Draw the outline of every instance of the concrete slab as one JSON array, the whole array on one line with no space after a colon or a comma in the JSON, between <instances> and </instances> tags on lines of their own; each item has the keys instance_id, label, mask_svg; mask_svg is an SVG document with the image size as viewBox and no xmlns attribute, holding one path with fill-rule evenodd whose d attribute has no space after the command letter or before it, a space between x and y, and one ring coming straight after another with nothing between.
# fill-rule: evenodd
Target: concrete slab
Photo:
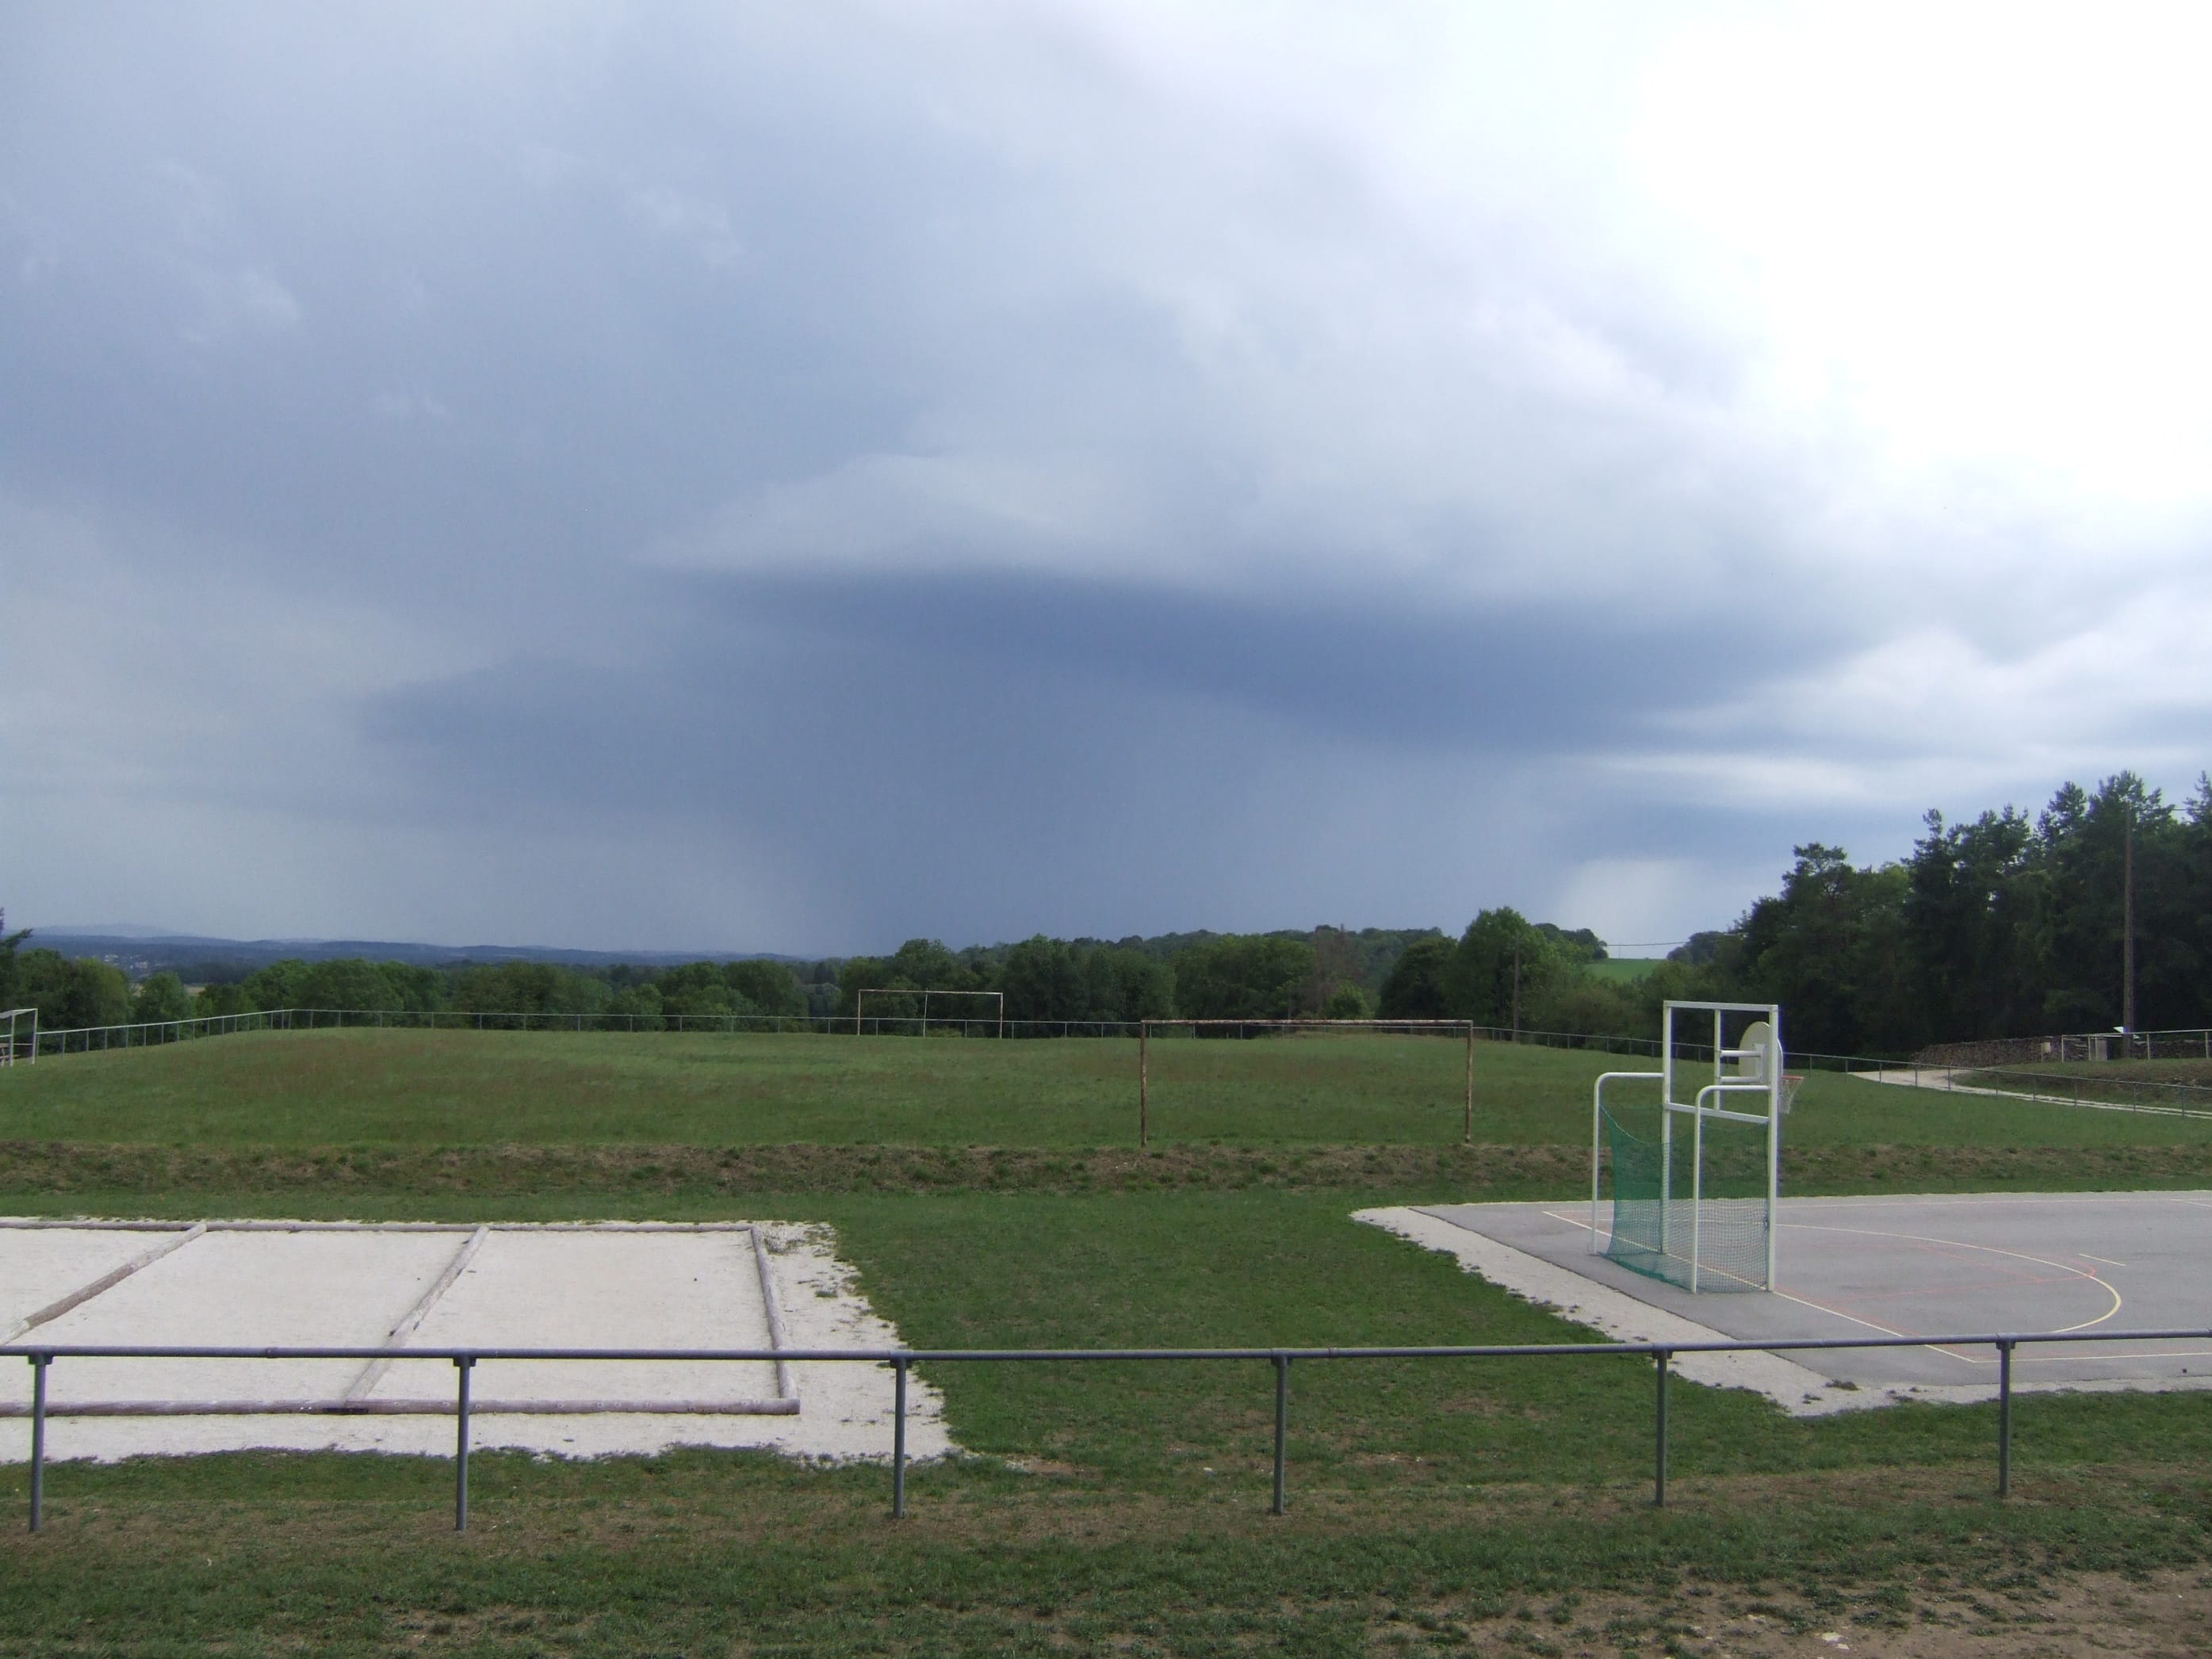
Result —
<instances>
[{"instance_id":1,"label":"concrete slab","mask_svg":"<svg viewBox=\"0 0 2212 1659\"><path fill-rule=\"evenodd\" d=\"M1632 1272L1593 1250L1587 1204L1447 1205L1410 1212L1485 1242L1473 1267L1495 1280L1619 1336L1651 1311L1727 1339L1753 1340L1869 1334L1934 1335L1976 1331L2043 1333L2212 1325L2212 1192L1945 1195L1782 1200L1776 1291L1697 1295ZM1878 1397L1984 1397L1995 1385L1996 1355L1990 1348L1921 1346L1791 1356L1814 1395L1835 1380ZM2060 1343L2018 1351L2014 1375L2019 1388L2212 1386L2212 1346L2200 1343L2099 1345ZM1450 1249L1450 1239L1413 1227L1424 1243ZM1766 1390L1780 1399L1797 1384Z\"/></svg>"},{"instance_id":2,"label":"concrete slab","mask_svg":"<svg viewBox=\"0 0 2212 1659\"><path fill-rule=\"evenodd\" d=\"M866 1305L828 1229L800 1224L447 1226L264 1222L123 1224L0 1218L0 1333L35 1319L12 1343L714 1347L898 1346L899 1334ZM757 1447L808 1459L888 1458L891 1446L893 1380L887 1368L811 1363L640 1364L483 1362L475 1370L472 1445L574 1455L652 1452L678 1445ZM158 1401L179 1414L122 1417L54 1416L48 1423L48 1455L60 1459L270 1448L452 1454L454 1424L447 1415L255 1414L201 1409L210 1404L436 1402L442 1412L456 1385L448 1361L58 1360L49 1372L49 1398L56 1406ZM907 1443L916 1460L949 1453L940 1395L919 1370L910 1375ZM19 1359L0 1364L0 1407L27 1408L31 1368ZM0 1462L27 1457L28 1424L0 1418ZM534 1406L580 1401L640 1409L544 1413L498 1411L501 1402Z\"/></svg>"}]
</instances>

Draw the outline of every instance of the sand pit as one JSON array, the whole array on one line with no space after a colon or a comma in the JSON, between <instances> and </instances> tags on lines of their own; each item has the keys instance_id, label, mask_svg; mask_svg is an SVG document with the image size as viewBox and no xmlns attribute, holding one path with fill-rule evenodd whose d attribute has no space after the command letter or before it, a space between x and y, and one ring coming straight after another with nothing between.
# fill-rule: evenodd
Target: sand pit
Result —
<instances>
[{"instance_id":1,"label":"sand pit","mask_svg":"<svg viewBox=\"0 0 2212 1659\"><path fill-rule=\"evenodd\" d=\"M898 1346L898 1333L868 1308L825 1228L782 1223L450 1225L284 1222L94 1222L0 1218L0 1341L10 1345L801 1349ZM456 1370L448 1360L69 1358L49 1369L48 1456L90 1459L264 1448L452 1454ZM886 1459L891 1455L893 1379L888 1369L855 1363L481 1361L472 1376L472 1445L570 1455L653 1452L679 1445L759 1448L811 1459ZM0 1462L28 1456L31 1366L0 1359ZM940 1395L917 1370L908 1381L908 1449L919 1460L948 1453ZM72 1407L151 1407L152 1415L76 1415Z\"/></svg>"}]
</instances>

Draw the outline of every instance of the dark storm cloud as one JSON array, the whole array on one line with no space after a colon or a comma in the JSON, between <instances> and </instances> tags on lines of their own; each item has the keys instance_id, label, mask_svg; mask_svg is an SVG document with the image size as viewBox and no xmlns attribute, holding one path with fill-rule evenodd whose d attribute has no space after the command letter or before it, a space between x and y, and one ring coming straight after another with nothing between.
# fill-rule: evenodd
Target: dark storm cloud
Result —
<instances>
[{"instance_id":1,"label":"dark storm cloud","mask_svg":"<svg viewBox=\"0 0 2212 1659\"><path fill-rule=\"evenodd\" d=\"M205 930L859 948L900 937L1379 920L1456 923L1499 900L1638 935L1724 921L1810 836L1893 854L1929 802L1965 811L2100 764L2183 769L2212 689L2197 663L2193 508L2149 521L2010 471L1895 451L1847 398L1856 362L1813 356L1757 286L1767 243L1732 244L1738 200L1654 205L1747 161L1731 149L1657 176L1703 130L1659 93L1697 82L1707 20L1627 5L1524 19L1420 7L1275 22L1072 3L1024 9L22 5L0 21L0 638L18 694L0 709L14 913L126 915ZM2131 590L2115 600L2092 563L2126 549Z\"/></svg>"},{"instance_id":2,"label":"dark storm cloud","mask_svg":"<svg viewBox=\"0 0 2212 1659\"><path fill-rule=\"evenodd\" d=\"M429 815L623 825L678 814L745 845L800 849L806 867L836 875L836 905L902 933L1018 933L1048 924L1090 932L1191 919L1249 919L1267 902L1286 925L1304 915L1279 872L1297 870L1310 894L1354 893L1396 915L1424 916L1424 876L1407 881L1401 854L1425 868L1442 842L1462 848L1451 887L1504 880L1485 823L1539 763L1649 742L1667 695L1697 700L1772 667L1779 649L1686 655L1674 632L1552 610L1411 615L1381 605L1268 604L1040 577L965 576L817 580L663 579L662 629L639 661L589 666L538 659L413 687L377 700L366 726L397 790ZM1668 857L1710 848L1712 815L1631 808L1619 799L1560 827L1561 853L1594 858L1633 848ZM1407 810L1409 791L1440 818Z\"/></svg>"}]
</instances>

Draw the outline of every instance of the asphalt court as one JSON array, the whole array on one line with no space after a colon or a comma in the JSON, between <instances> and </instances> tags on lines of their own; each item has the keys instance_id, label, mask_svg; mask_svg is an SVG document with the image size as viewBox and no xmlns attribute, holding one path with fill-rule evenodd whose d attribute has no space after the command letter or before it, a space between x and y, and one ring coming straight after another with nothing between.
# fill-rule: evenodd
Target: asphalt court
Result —
<instances>
[{"instance_id":1,"label":"asphalt court","mask_svg":"<svg viewBox=\"0 0 2212 1659\"><path fill-rule=\"evenodd\" d=\"M1592 1249L1588 1203L1429 1206L1424 1212L1738 1340L2212 1328L2212 1191L2112 1194L1908 1195L1781 1200L1775 1291L1696 1294L1627 1270ZM2015 1380L2023 1386L2188 1382L2212 1376L2212 1341L2035 1344L2014 1351ZM1807 1368L1863 1386L1990 1384L1996 1376L1995 1351L1984 1346L1847 1350L1791 1355ZM1601 1229L1609 1224L1609 1202L1597 1212Z\"/></svg>"}]
</instances>

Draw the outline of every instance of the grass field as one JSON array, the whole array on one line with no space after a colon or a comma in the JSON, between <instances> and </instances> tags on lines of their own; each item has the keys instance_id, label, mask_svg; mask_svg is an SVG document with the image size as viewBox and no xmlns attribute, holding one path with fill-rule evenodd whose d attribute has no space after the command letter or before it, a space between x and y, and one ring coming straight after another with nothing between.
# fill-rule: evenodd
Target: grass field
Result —
<instances>
[{"instance_id":1,"label":"grass field","mask_svg":"<svg viewBox=\"0 0 2212 1659\"><path fill-rule=\"evenodd\" d=\"M195 1148L672 1145L1083 1148L1134 1146L1137 1129L1137 1043L1121 1039L1006 1042L885 1037L394 1031L358 1029L248 1034L171 1046L72 1055L15 1071L0 1093L0 1140L162 1144ZM1244 1146L1455 1145L1462 1139L1465 1051L1457 1039L1329 1034L1241 1042L1155 1041L1151 1054L1152 1138L1159 1143ZM1800 1091L1787 1138L1796 1147L2212 1145L2212 1123L2181 1125L1888 1087L1838 1073L1814 1073ZM1639 1057L1488 1042L1476 1045L1475 1141L1495 1146L1586 1146L1592 1080L1602 1071L1644 1069Z\"/></svg>"},{"instance_id":2,"label":"grass field","mask_svg":"<svg viewBox=\"0 0 2212 1659\"><path fill-rule=\"evenodd\" d=\"M0 1535L0 1652L1006 1653L1799 1652L1838 1629L1863 1654L1905 1626L1973 1632L1973 1652L2002 1656L2103 1580L2156 1585L2169 1623L2212 1605L2212 1395L2036 1397L2017 1407L2017 1502L1994 1503L1990 1409L1914 1407L1801 1424L1750 1396L1677 1386L1671 1430L1676 1505L1647 1508L1651 1373L1637 1361L1302 1364L1292 1377L1291 1515L1265 1515L1271 1379L1265 1365L943 1367L949 1426L971 1456L915 1473L912 1521L889 1523L881 1469L799 1469L760 1456L700 1453L595 1465L480 1458L472 1533L450 1534L445 1467L408 1460L268 1455L56 1469L44 1534ZM1480 1046L1477 1148L1457 1147L1459 1048L1361 1038L1154 1045L1158 1148L1133 1150L1133 1044L351 1031L250 1036L40 1063L0 1077L0 1206L13 1211L492 1217L778 1217L830 1222L876 1306L921 1346L1550 1341L1580 1332L1347 1215L1371 1203L1579 1190L1593 1054ZM2202 1124L1938 1096L1815 1075L1790 1120L1792 1190L2203 1183L2212 1145ZM0 1522L21 1513L23 1468L0 1468Z\"/></svg>"}]
</instances>

